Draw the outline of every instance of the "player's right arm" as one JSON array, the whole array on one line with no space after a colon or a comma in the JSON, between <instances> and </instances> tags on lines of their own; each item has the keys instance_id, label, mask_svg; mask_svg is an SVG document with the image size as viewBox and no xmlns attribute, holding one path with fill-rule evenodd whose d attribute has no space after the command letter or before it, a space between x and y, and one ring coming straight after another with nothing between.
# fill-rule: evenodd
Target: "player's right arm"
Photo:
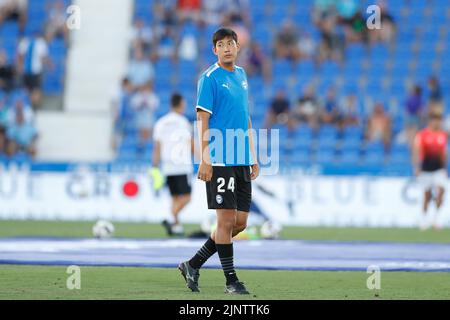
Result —
<instances>
[{"instance_id":1,"label":"player's right arm","mask_svg":"<svg viewBox=\"0 0 450 320\"><path fill-rule=\"evenodd\" d=\"M418 176L420 173L420 157L421 141L420 133L417 133L414 139L412 151L412 163L414 171L415 176Z\"/></svg>"},{"instance_id":2,"label":"player's right arm","mask_svg":"<svg viewBox=\"0 0 450 320\"><path fill-rule=\"evenodd\" d=\"M201 148L200 153L201 160L199 168L198 177L201 180L206 181L210 181L212 177L212 166L210 157L209 142L209 123L210 113L197 109L197 122Z\"/></svg>"},{"instance_id":3,"label":"player's right arm","mask_svg":"<svg viewBox=\"0 0 450 320\"><path fill-rule=\"evenodd\" d=\"M199 144L200 148L200 154L201 160L199 168L198 177L201 180L206 181L210 181L212 177L212 166L210 157L209 140L209 121L214 111L216 87L214 79L209 74L204 74L200 79L198 85L198 93L196 111L197 109L197 119L198 131L200 142Z\"/></svg>"},{"instance_id":4,"label":"player's right arm","mask_svg":"<svg viewBox=\"0 0 450 320\"><path fill-rule=\"evenodd\" d=\"M153 153L152 158L152 167L158 167L160 161L161 149L161 144L159 140L155 140L154 143Z\"/></svg>"}]
</instances>

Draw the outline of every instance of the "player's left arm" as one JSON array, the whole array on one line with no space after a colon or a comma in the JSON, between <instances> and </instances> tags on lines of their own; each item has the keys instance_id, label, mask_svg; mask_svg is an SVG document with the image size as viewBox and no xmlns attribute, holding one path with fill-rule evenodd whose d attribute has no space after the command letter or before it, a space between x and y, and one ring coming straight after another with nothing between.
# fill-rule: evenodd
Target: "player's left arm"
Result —
<instances>
[{"instance_id":1,"label":"player's left arm","mask_svg":"<svg viewBox=\"0 0 450 320\"><path fill-rule=\"evenodd\" d=\"M252 167L251 179L254 180L259 176L259 165L257 159L254 145L254 141L252 123L250 116L249 119L249 126L248 124L249 130L249 136L250 150L254 164L252 164L251 169Z\"/></svg>"}]
</instances>

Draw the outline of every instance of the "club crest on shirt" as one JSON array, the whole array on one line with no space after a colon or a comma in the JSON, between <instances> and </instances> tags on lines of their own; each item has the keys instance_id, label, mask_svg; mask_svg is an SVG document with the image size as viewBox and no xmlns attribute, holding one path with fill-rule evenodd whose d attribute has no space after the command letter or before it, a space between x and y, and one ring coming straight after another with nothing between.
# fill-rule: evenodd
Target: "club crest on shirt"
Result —
<instances>
[{"instance_id":1,"label":"club crest on shirt","mask_svg":"<svg viewBox=\"0 0 450 320\"><path fill-rule=\"evenodd\" d=\"M242 86L246 91L248 89L248 85L246 81L242 81Z\"/></svg>"}]
</instances>

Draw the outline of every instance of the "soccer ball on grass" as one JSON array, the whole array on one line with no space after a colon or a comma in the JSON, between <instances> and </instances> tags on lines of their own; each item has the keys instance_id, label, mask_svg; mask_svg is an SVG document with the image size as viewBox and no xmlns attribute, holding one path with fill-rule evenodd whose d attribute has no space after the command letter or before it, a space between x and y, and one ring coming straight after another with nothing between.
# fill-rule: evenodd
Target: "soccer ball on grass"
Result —
<instances>
[{"instance_id":1,"label":"soccer ball on grass","mask_svg":"<svg viewBox=\"0 0 450 320\"><path fill-rule=\"evenodd\" d=\"M113 236L115 231L114 225L111 222L103 220L98 220L93 227L92 231L94 237L100 239L109 238Z\"/></svg>"}]
</instances>

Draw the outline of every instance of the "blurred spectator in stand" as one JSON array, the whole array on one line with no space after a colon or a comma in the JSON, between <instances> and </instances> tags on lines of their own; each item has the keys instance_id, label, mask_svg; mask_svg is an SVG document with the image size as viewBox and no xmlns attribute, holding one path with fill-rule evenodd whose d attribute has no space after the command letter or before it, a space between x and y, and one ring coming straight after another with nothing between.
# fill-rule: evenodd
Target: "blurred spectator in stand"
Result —
<instances>
[{"instance_id":1,"label":"blurred spectator in stand","mask_svg":"<svg viewBox=\"0 0 450 320\"><path fill-rule=\"evenodd\" d=\"M236 11L240 8L235 8L224 16L223 25L230 28L235 31L238 37L240 46L241 53L245 53L248 48L249 43L250 39L250 34L247 26L242 16L241 11Z\"/></svg>"},{"instance_id":2,"label":"blurred spectator in stand","mask_svg":"<svg viewBox=\"0 0 450 320\"><path fill-rule=\"evenodd\" d=\"M196 31L196 27L194 24L187 22L181 28L183 29L179 32L181 38L180 42L178 46L178 51L177 55L179 59L187 61L193 61L191 62L197 61L199 52L197 40L198 33Z\"/></svg>"},{"instance_id":3,"label":"blurred spectator in stand","mask_svg":"<svg viewBox=\"0 0 450 320\"><path fill-rule=\"evenodd\" d=\"M34 30L31 37L22 38L18 46L18 66L19 72L23 77L23 83L25 87L30 93L32 106L36 107L40 104L42 97L42 79L44 71L44 67L51 67L51 63L48 54L48 46L46 41L37 30Z\"/></svg>"},{"instance_id":4,"label":"blurred spectator in stand","mask_svg":"<svg viewBox=\"0 0 450 320\"><path fill-rule=\"evenodd\" d=\"M405 127L406 135L408 141L411 146L415 135L421 126L424 115L424 107L422 97L422 88L416 84L413 88L410 94L407 98L405 105L406 111Z\"/></svg>"},{"instance_id":5,"label":"blurred spectator in stand","mask_svg":"<svg viewBox=\"0 0 450 320\"><path fill-rule=\"evenodd\" d=\"M243 64L245 68L248 75L251 76L255 76L255 75L263 77L265 81L269 81L271 78L271 70L270 59L267 58L261 47L258 43L252 42L246 56L244 58L245 60Z\"/></svg>"},{"instance_id":6,"label":"blurred spectator in stand","mask_svg":"<svg viewBox=\"0 0 450 320\"><path fill-rule=\"evenodd\" d=\"M153 90L153 86L152 83L148 83L137 91L131 100L131 106L134 111L136 124L135 125L139 133L140 141L140 146L143 147L145 143L149 141L152 135L152 131L155 120L154 114L157 108L159 107L160 101L158 97Z\"/></svg>"},{"instance_id":7,"label":"blurred spectator in stand","mask_svg":"<svg viewBox=\"0 0 450 320\"><path fill-rule=\"evenodd\" d=\"M7 54L5 50L0 49L0 91L4 91L8 92L13 89L14 81L14 66L12 62L11 64L8 60Z\"/></svg>"},{"instance_id":8,"label":"blurred spectator in stand","mask_svg":"<svg viewBox=\"0 0 450 320\"><path fill-rule=\"evenodd\" d=\"M305 123L309 124L312 128L317 129L319 125L320 115L320 106L319 102L315 96L314 89L312 86L307 86L304 91L303 96L299 98L291 113L289 124L290 129L294 129L300 123Z\"/></svg>"},{"instance_id":9,"label":"blurred spectator in stand","mask_svg":"<svg viewBox=\"0 0 450 320\"><path fill-rule=\"evenodd\" d=\"M335 0L314 0L313 10L312 14L313 18L315 24L319 26L321 21L326 17L336 14Z\"/></svg>"},{"instance_id":10,"label":"blurred spectator in stand","mask_svg":"<svg viewBox=\"0 0 450 320\"><path fill-rule=\"evenodd\" d=\"M130 123L132 124L134 120L134 114L133 110L131 106L131 101L133 93L133 86L128 78L124 78L121 83L121 85L113 95L111 102L111 107L113 115L114 123L114 134L112 144L114 150L121 142L125 133L126 128L128 127Z\"/></svg>"},{"instance_id":11,"label":"blurred spectator in stand","mask_svg":"<svg viewBox=\"0 0 450 320\"><path fill-rule=\"evenodd\" d=\"M24 116L26 122L34 122L34 112L30 104L28 96L23 91L17 91L12 94L10 98L12 107L8 109L8 119L9 123L14 123L16 118L16 112L22 112Z\"/></svg>"},{"instance_id":12,"label":"blurred spectator in stand","mask_svg":"<svg viewBox=\"0 0 450 320\"><path fill-rule=\"evenodd\" d=\"M342 116L341 111L339 107L335 88L329 88L327 92L325 100L323 104L323 108L321 114L321 121L324 123L333 125L341 127L342 121Z\"/></svg>"},{"instance_id":13,"label":"blurred spectator in stand","mask_svg":"<svg viewBox=\"0 0 450 320\"><path fill-rule=\"evenodd\" d=\"M18 23L21 34L25 31L25 27L27 22L27 18L28 0L0 0L0 27L4 21L9 20L16 20Z\"/></svg>"},{"instance_id":14,"label":"blurred spectator in stand","mask_svg":"<svg viewBox=\"0 0 450 320\"><path fill-rule=\"evenodd\" d=\"M345 41L344 36L341 32L340 28L338 24L338 17L334 15L329 15L322 20L319 25L319 28L321 32L321 42L319 46L319 61L329 60L333 60L338 62L342 62L344 54L345 45Z\"/></svg>"},{"instance_id":15,"label":"blurred spectator in stand","mask_svg":"<svg viewBox=\"0 0 450 320\"><path fill-rule=\"evenodd\" d=\"M48 43L51 43L55 37L63 37L67 45L69 42L69 31L66 24L67 17L65 3L61 0L56 1L52 2L48 9L47 20L45 26L45 37Z\"/></svg>"},{"instance_id":16,"label":"blurred spectator in stand","mask_svg":"<svg viewBox=\"0 0 450 320\"><path fill-rule=\"evenodd\" d=\"M170 58L175 61L177 58L177 54L176 45L178 41L173 28L165 27L167 28L164 28L161 35L158 40L158 42L157 53L159 58Z\"/></svg>"},{"instance_id":17,"label":"blurred spectator in stand","mask_svg":"<svg viewBox=\"0 0 450 320\"><path fill-rule=\"evenodd\" d=\"M176 59L176 44L178 43L177 34L178 34L177 29L179 25L176 7L177 7L177 0L170 0L166 1L157 1L152 9L153 10L154 24L153 29L156 33L155 42L156 47L155 54L158 57L169 58Z\"/></svg>"},{"instance_id":18,"label":"blurred spectator in stand","mask_svg":"<svg viewBox=\"0 0 450 320\"><path fill-rule=\"evenodd\" d=\"M154 32L151 27L147 26L142 18L138 18L135 22L131 32L132 52L132 56L135 51L141 50L147 57L153 51L154 47L155 36Z\"/></svg>"},{"instance_id":19,"label":"blurred spectator in stand","mask_svg":"<svg viewBox=\"0 0 450 320\"><path fill-rule=\"evenodd\" d=\"M155 19L155 23L163 27L176 27L178 23L176 14L177 0L167 0L165 1L156 1L154 7L150 9L155 13L153 15Z\"/></svg>"},{"instance_id":20,"label":"blurred spectator in stand","mask_svg":"<svg viewBox=\"0 0 450 320\"><path fill-rule=\"evenodd\" d=\"M36 141L38 134L35 126L33 121L27 120L25 116L25 110L21 107L16 107L14 114L14 121L9 126L7 130L7 136L8 140L7 145L7 154L11 156L15 155L18 151L23 151L32 157L36 157Z\"/></svg>"},{"instance_id":21,"label":"blurred spectator in stand","mask_svg":"<svg viewBox=\"0 0 450 320\"><path fill-rule=\"evenodd\" d=\"M142 50L136 50L134 54L134 58L132 60L129 65L128 72L128 77L132 86L136 89L146 84L154 79L154 69L152 64L149 59L144 56Z\"/></svg>"},{"instance_id":22,"label":"blurred spectator in stand","mask_svg":"<svg viewBox=\"0 0 450 320\"><path fill-rule=\"evenodd\" d=\"M386 113L382 104L377 102L374 107L372 114L368 117L366 136L368 142L375 142L380 141L384 143L385 149L389 148L391 143L392 123L390 116Z\"/></svg>"},{"instance_id":23,"label":"blurred spectator in stand","mask_svg":"<svg viewBox=\"0 0 450 320\"><path fill-rule=\"evenodd\" d=\"M315 41L311 36L312 35L308 32L303 32L300 37L300 41L298 42L298 46L300 57L300 59L310 59L315 60L316 58L317 43Z\"/></svg>"},{"instance_id":24,"label":"blurred spectator in stand","mask_svg":"<svg viewBox=\"0 0 450 320\"><path fill-rule=\"evenodd\" d=\"M394 18L388 10L387 3L385 0L379 0L376 4L380 7L381 21L381 29L376 29L368 30L368 38L370 43L373 44L379 42L383 42L388 44L392 44L395 40L396 32L396 24Z\"/></svg>"},{"instance_id":25,"label":"blurred spectator in stand","mask_svg":"<svg viewBox=\"0 0 450 320\"><path fill-rule=\"evenodd\" d=\"M280 89L277 92L271 103L267 113L265 121L264 128L269 129L275 124L279 124L286 125L289 119L290 103L288 99L284 90Z\"/></svg>"},{"instance_id":26,"label":"blurred spectator in stand","mask_svg":"<svg viewBox=\"0 0 450 320\"><path fill-rule=\"evenodd\" d=\"M438 78L435 76L431 76L428 80L429 95L428 102L429 108L436 109L441 109L442 112L443 110L443 97L442 92Z\"/></svg>"},{"instance_id":27,"label":"blurred spectator in stand","mask_svg":"<svg viewBox=\"0 0 450 320\"><path fill-rule=\"evenodd\" d=\"M300 58L301 54L298 46L299 40L299 34L297 29L293 22L289 20L283 21L283 23L279 31L276 35L275 40L275 57L279 59L288 59L296 61Z\"/></svg>"},{"instance_id":28,"label":"blurred spectator in stand","mask_svg":"<svg viewBox=\"0 0 450 320\"><path fill-rule=\"evenodd\" d=\"M356 125L360 125L361 124L361 120L359 115L358 100L356 95L354 94L349 94L344 98L342 104L341 102L342 107L343 125L343 127Z\"/></svg>"},{"instance_id":29,"label":"blurred spectator in stand","mask_svg":"<svg viewBox=\"0 0 450 320\"><path fill-rule=\"evenodd\" d=\"M177 11L179 19L179 21L182 25L185 21L189 20L197 23L198 22L200 21L201 15L200 17L201 11L201 0L177 0Z\"/></svg>"},{"instance_id":30,"label":"blurred spectator in stand","mask_svg":"<svg viewBox=\"0 0 450 320\"><path fill-rule=\"evenodd\" d=\"M342 0L338 1L336 6L339 22L341 24L344 26L344 30L345 38L347 44L353 42L359 42L363 40L365 35L366 26L365 21L360 10L358 1L354 0Z\"/></svg>"},{"instance_id":31,"label":"blurred spectator in stand","mask_svg":"<svg viewBox=\"0 0 450 320\"><path fill-rule=\"evenodd\" d=\"M5 150L6 146L6 131L8 127L9 121L9 109L6 103L6 96L4 92L0 89L0 155L1 153L2 155Z\"/></svg>"},{"instance_id":32,"label":"blurred spectator in stand","mask_svg":"<svg viewBox=\"0 0 450 320\"><path fill-rule=\"evenodd\" d=\"M212 26L216 26L223 25L224 21L223 18L228 21L230 12L238 13L240 22L244 25L247 29L251 27L249 12L251 12L250 3L248 0L202 0L202 23L208 25Z\"/></svg>"},{"instance_id":33,"label":"blurred spectator in stand","mask_svg":"<svg viewBox=\"0 0 450 320\"><path fill-rule=\"evenodd\" d=\"M226 2L223 0L202 0L202 23L207 25L218 26L222 23L223 12L226 12Z\"/></svg>"}]
</instances>

